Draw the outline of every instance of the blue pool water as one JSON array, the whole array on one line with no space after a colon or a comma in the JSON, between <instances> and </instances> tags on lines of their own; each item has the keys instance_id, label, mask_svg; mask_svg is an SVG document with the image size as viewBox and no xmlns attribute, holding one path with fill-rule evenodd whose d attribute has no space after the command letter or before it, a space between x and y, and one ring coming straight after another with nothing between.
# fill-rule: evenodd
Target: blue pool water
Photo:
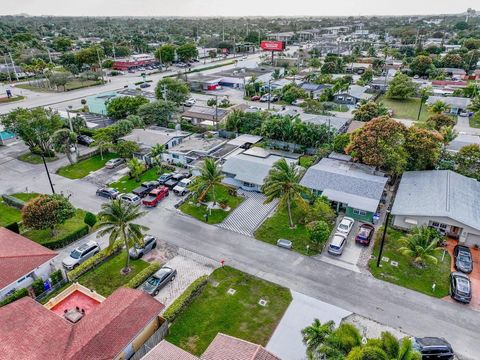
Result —
<instances>
[{"instance_id":1,"label":"blue pool water","mask_svg":"<svg viewBox=\"0 0 480 360\"><path fill-rule=\"evenodd\" d=\"M0 141L4 140L8 140L14 138L15 138L15 134L5 131L0 131Z\"/></svg>"},{"instance_id":2,"label":"blue pool water","mask_svg":"<svg viewBox=\"0 0 480 360\"><path fill-rule=\"evenodd\" d=\"M103 93L93 96L88 97L87 100L87 105L89 109L90 112L93 113L105 115L107 114L106 107L106 103L108 100L113 98L117 96L117 93L113 91L114 92L107 92Z\"/></svg>"}]
</instances>

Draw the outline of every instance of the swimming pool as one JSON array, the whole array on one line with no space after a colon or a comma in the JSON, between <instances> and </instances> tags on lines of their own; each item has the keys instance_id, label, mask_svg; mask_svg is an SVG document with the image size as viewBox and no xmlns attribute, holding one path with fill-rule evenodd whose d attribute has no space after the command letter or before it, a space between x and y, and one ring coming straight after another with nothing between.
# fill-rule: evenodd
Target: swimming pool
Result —
<instances>
[{"instance_id":1,"label":"swimming pool","mask_svg":"<svg viewBox=\"0 0 480 360\"><path fill-rule=\"evenodd\" d=\"M117 96L117 92L107 92L96 95L88 97L87 100L87 105L91 113L106 115L107 113L106 106L106 102L111 99Z\"/></svg>"},{"instance_id":2,"label":"swimming pool","mask_svg":"<svg viewBox=\"0 0 480 360\"><path fill-rule=\"evenodd\" d=\"M7 131L0 131L0 142L3 141L15 138L15 134L12 133Z\"/></svg>"}]
</instances>

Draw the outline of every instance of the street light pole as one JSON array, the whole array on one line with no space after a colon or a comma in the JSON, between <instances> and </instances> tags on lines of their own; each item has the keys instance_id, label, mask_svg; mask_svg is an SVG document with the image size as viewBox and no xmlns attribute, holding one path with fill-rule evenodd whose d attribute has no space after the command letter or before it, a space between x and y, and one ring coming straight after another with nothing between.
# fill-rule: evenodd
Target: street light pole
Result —
<instances>
[{"instance_id":1,"label":"street light pole","mask_svg":"<svg viewBox=\"0 0 480 360\"><path fill-rule=\"evenodd\" d=\"M53 184L51 180L50 174L47 166L43 152L41 154L42 159L47 175L52 192L52 194L55 194L55 192Z\"/></svg>"},{"instance_id":2,"label":"street light pole","mask_svg":"<svg viewBox=\"0 0 480 360\"><path fill-rule=\"evenodd\" d=\"M390 215L390 211L388 208L386 214L386 219L385 221L383 234L379 252L376 266L380 268L380 264L382 256L384 245L386 233L387 231L388 223Z\"/></svg>"},{"instance_id":3,"label":"street light pole","mask_svg":"<svg viewBox=\"0 0 480 360\"><path fill-rule=\"evenodd\" d=\"M271 79L269 79L268 84L268 110L270 110L271 98Z\"/></svg>"}]
</instances>

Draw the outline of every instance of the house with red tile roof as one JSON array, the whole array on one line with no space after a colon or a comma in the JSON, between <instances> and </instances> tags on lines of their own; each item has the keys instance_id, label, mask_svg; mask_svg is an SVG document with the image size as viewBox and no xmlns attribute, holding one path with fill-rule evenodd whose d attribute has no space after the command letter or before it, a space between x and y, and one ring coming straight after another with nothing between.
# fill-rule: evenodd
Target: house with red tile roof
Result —
<instances>
[{"instance_id":1,"label":"house with red tile roof","mask_svg":"<svg viewBox=\"0 0 480 360\"><path fill-rule=\"evenodd\" d=\"M102 360L113 359L118 360L127 359L145 343L151 336L165 321L159 314L165 306L146 293L133 289L119 288L93 310L83 315L81 319L74 323L62 315L50 310L28 296L0 308L0 359L37 360Z\"/></svg>"},{"instance_id":2,"label":"house with red tile roof","mask_svg":"<svg viewBox=\"0 0 480 360\"><path fill-rule=\"evenodd\" d=\"M28 288L36 279L41 278L47 280L51 272L55 270L51 264L52 259L57 256L57 253L35 242L5 228L0 227L0 300L16 289L24 288Z\"/></svg>"},{"instance_id":3,"label":"house with red tile roof","mask_svg":"<svg viewBox=\"0 0 480 360\"><path fill-rule=\"evenodd\" d=\"M214 340L210 344L203 354L199 358L164 340L161 342L142 358L142 360L282 360L268 351L263 346L220 333L218 333Z\"/></svg>"}]
</instances>

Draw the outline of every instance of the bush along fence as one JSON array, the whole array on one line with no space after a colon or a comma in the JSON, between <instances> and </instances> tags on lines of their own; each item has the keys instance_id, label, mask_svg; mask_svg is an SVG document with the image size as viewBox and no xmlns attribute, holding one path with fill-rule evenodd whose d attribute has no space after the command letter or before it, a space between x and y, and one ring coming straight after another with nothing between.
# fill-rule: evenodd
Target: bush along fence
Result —
<instances>
[{"instance_id":1,"label":"bush along fence","mask_svg":"<svg viewBox=\"0 0 480 360\"><path fill-rule=\"evenodd\" d=\"M208 275L205 275L200 277L191 284L168 308L164 313L163 317L171 323L190 303L203 289L207 283L208 279Z\"/></svg>"},{"instance_id":2,"label":"bush along fence","mask_svg":"<svg viewBox=\"0 0 480 360\"><path fill-rule=\"evenodd\" d=\"M148 267L144 269L135 276L125 285L126 287L134 289L138 287L152 275L161 268L161 264L157 262L152 262Z\"/></svg>"},{"instance_id":3,"label":"bush along fence","mask_svg":"<svg viewBox=\"0 0 480 360\"><path fill-rule=\"evenodd\" d=\"M53 250L64 247L65 246L71 243L76 240L80 239L81 237L85 236L89 233L89 229L88 225L85 224L85 225L81 227L77 230L64 236L59 238L52 241L46 242L42 244L44 246L48 248Z\"/></svg>"},{"instance_id":4,"label":"bush along fence","mask_svg":"<svg viewBox=\"0 0 480 360\"><path fill-rule=\"evenodd\" d=\"M22 289L18 289L15 291L10 295L4 298L0 303L0 307L4 306L19 299L29 295L28 290L25 288L20 288Z\"/></svg>"},{"instance_id":5,"label":"bush along fence","mask_svg":"<svg viewBox=\"0 0 480 360\"><path fill-rule=\"evenodd\" d=\"M86 272L98 266L112 257L121 251L124 245L123 241L117 239L113 245L102 250L98 253L75 268L67 273L68 279L73 282Z\"/></svg>"}]
</instances>

